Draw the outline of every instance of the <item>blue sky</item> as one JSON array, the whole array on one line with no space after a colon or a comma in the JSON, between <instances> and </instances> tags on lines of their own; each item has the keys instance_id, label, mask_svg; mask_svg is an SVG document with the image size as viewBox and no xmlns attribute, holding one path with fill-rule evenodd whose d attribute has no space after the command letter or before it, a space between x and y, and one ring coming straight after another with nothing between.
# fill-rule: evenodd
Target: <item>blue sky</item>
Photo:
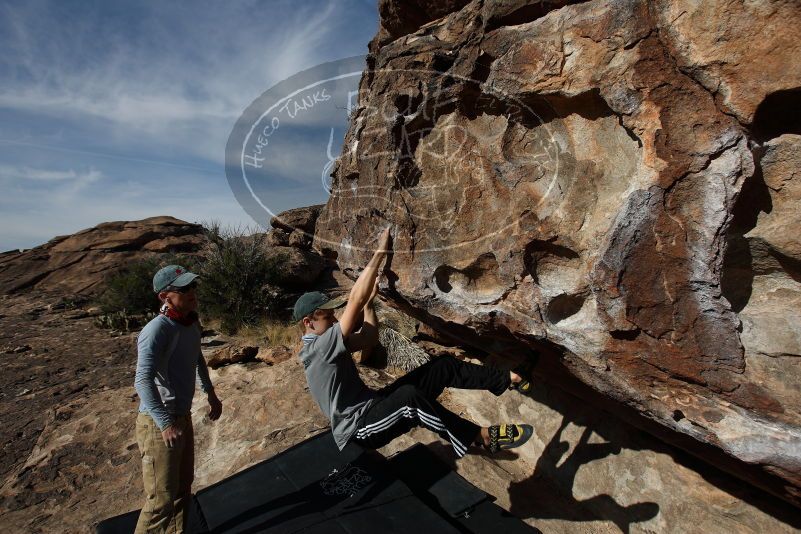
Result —
<instances>
[{"instance_id":1,"label":"blue sky","mask_svg":"<svg viewBox=\"0 0 801 534\"><path fill-rule=\"evenodd\" d=\"M0 163L0 251L35 246L55 237L112 220L131 220L166 214L190 221L217 220L227 225L255 225L230 192L224 170L225 144L235 122L247 106L272 85L300 71L328 61L365 53L378 25L377 0L269 1L195 2L22 1L0 2ZM277 211L311 203L302 193L295 196L283 194L274 206ZM284 171L303 173L301 157L287 157Z\"/></svg>"}]
</instances>

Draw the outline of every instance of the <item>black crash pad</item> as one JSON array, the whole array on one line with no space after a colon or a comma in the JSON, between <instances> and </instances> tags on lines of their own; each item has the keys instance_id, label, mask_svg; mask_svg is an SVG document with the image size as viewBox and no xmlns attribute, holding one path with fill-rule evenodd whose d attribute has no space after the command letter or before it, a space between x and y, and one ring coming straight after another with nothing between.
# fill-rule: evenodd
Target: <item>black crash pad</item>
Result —
<instances>
[{"instance_id":1,"label":"black crash pad","mask_svg":"<svg viewBox=\"0 0 801 534\"><path fill-rule=\"evenodd\" d=\"M194 499L191 523L193 533L287 533L294 532L338 534L412 532L463 533L497 532L499 526L506 533L538 532L494 505L488 495L461 478L422 445L415 446L388 460L375 451L365 451L353 444L342 451L338 450L330 433L326 432L309 439L274 457L255 465L198 492ZM107 519L97 526L98 534L129 534L133 532L138 515L138 511Z\"/></svg>"},{"instance_id":2,"label":"black crash pad","mask_svg":"<svg viewBox=\"0 0 801 534\"><path fill-rule=\"evenodd\" d=\"M325 433L304 442L266 461L256 465L199 492L197 498L211 533L292 532L313 528L322 532L407 532L411 529L426 529L437 532L457 532L420 501L405 484L393 477L383 457L374 451L364 451L353 444L340 452L336 447L330 433Z\"/></svg>"},{"instance_id":3,"label":"black crash pad","mask_svg":"<svg viewBox=\"0 0 801 534\"><path fill-rule=\"evenodd\" d=\"M455 472L428 448L418 444L389 458L389 465L395 475L403 481L424 503L442 516L452 518L451 523L461 532L468 532L474 534L495 534L500 531L506 534L537 534L539 530L530 526L492 502L494 498L473 485Z\"/></svg>"}]
</instances>

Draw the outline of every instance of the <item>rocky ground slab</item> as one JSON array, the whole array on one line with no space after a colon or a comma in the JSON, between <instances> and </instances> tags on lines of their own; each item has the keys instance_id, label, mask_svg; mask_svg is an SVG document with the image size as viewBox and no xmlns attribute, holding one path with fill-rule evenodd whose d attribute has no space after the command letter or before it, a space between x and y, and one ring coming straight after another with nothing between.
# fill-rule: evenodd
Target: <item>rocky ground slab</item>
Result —
<instances>
[{"instance_id":1,"label":"rocky ground slab","mask_svg":"<svg viewBox=\"0 0 801 534\"><path fill-rule=\"evenodd\" d=\"M427 430L417 430L382 449L388 456L418 441L425 443L468 480L497 498L498 504L545 532L572 533L640 532L740 532L793 532L801 526L787 505L692 460L602 411L588 410L586 404L546 383L540 383L530 398L509 391L498 399L485 392L447 390L441 400L452 409L484 425L500 421L527 421L536 427L535 437L521 449L492 458L477 451L454 464L449 445ZM101 519L141 507L141 466L133 431L138 401L132 386L135 358L132 335L115 336L92 325L90 317L67 319L68 311L46 312L47 299L5 298L7 313L2 320L3 346L31 346L26 352L7 354L3 358L34 358L35 365L7 366L0 401L4 449L2 478L0 482L0 521L9 532L86 533ZM199 394L192 408L197 450L195 489L203 488L327 429L327 422L308 393L302 367L295 357L271 364L259 362L226 365L210 373L225 407L221 420L209 421L205 401ZM401 374L361 365L360 371L367 385L378 389ZM65 368L57 378L48 373L56 347L59 365ZM46 340L54 350L41 351Z\"/></svg>"}]
</instances>

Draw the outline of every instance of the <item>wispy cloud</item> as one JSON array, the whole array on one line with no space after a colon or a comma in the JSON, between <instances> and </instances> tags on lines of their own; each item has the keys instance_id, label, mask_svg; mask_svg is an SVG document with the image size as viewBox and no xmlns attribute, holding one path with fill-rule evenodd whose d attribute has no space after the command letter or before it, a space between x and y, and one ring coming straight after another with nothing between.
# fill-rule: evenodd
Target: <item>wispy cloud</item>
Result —
<instances>
[{"instance_id":1,"label":"wispy cloud","mask_svg":"<svg viewBox=\"0 0 801 534\"><path fill-rule=\"evenodd\" d=\"M88 184L98 180L102 177L102 173L92 169L84 173L76 171L72 169L66 170L52 170L32 168L27 166L17 167L6 165L0 165L0 180L5 179L15 179L30 180L44 182L67 182Z\"/></svg>"},{"instance_id":2,"label":"wispy cloud","mask_svg":"<svg viewBox=\"0 0 801 534\"><path fill-rule=\"evenodd\" d=\"M34 234L44 238L101 222L107 218L121 219L167 213L195 220L210 219L217 212L230 223L251 223L227 190L224 172L225 142L239 114L267 88L299 71L324 62L365 52L378 23L373 0L262 1L173 3L85 3L35 0L25 3L0 3L0 132L0 182L3 188L0 247L31 245ZM305 160L287 155L273 162L277 170L290 177ZM169 185L165 198L138 198L158 180ZM50 188L47 198L37 196L43 188ZM182 202L166 202L174 193ZM302 194L294 202L303 204ZM282 197L286 205L294 200Z\"/></svg>"},{"instance_id":3,"label":"wispy cloud","mask_svg":"<svg viewBox=\"0 0 801 534\"><path fill-rule=\"evenodd\" d=\"M242 223L241 209L223 183L216 182L198 183L195 173L170 170L166 173L155 173L146 179L138 178L142 167L135 167L125 176L112 180L103 171L96 169L70 169L18 167L2 165L0 169L0 185L4 193L0 199L0 249L27 248L46 241L56 235L75 232L108 220L130 220L159 215L170 215L192 222L215 220L234 225Z\"/></svg>"},{"instance_id":4,"label":"wispy cloud","mask_svg":"<svg viewBox=\"0 0 801 534\"><path fill-rule=\"evenodd\" d=\"M202 9L177 8L171 3L150 4L150 11L131 13L108 22L96 14L80 12L68 13L66 22L53 16L43 17L42 3L2 6L3 31L16 37L6 42L4 81L0 88L0 106L63 119L98 119L106 122L105 128L114 136L148 135L151 139L176 145L195 155L221 162L223 155L220 149L230 127L244 108L270 85L298 71L340 56L330 45L332 36L348 42L348 33L334 34L343 27L335 23L338 4L334 0L322 3L229 4L209 3ZM144 35L133 32L123 25L147 28Z\"/></svg>"},{"instance_id":5,"label":"wispy cloud","mask_svg":"<svg viewBox=\"0 0 801 534\"><path fill-rule=\"evenodd\" d=\"M53 200L60 202L70 202L87 187L103 179L103 174L95 169L89 169L85 171L77 171L73 169L61 170L34 168L25 166L17 167L6 165L0 165L0 182L7 194L15 188L24 192L43 191ZM33 182L34 188L26 187L26 182ZM6 196L4 203L9 201Z\"/></svg>"}]
</instances>

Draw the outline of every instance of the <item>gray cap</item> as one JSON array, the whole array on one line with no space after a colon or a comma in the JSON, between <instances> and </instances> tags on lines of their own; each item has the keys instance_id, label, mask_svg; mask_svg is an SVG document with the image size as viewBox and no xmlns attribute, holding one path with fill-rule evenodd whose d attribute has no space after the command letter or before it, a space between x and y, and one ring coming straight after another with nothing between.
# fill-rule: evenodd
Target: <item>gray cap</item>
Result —
<instances>
[{"instance_id":1,"label":"gray cap","mask_svg":"<svg viewBox=\"0 0 801 534\"><path fill-rule=\"evenodd\" d=\"M183 287L192 283L199 275L190 272L178 265L169 265L159 270L154 276L153 281L153 288L156 293L163 291L168 287Z\"/></svg>"},{"instance_id":2,"label":"gray cap","mask_svg":"<svg viewBox=\"0 0 801 534\"><path fill-rule=\"evenodd\" d=\"M332 299L320 292L307 292L296 301L293 312L293 320L298 321L312 313L318 309L334 309L344 305L349 297L345 295Z\"/></svg>"}]
</instances>

